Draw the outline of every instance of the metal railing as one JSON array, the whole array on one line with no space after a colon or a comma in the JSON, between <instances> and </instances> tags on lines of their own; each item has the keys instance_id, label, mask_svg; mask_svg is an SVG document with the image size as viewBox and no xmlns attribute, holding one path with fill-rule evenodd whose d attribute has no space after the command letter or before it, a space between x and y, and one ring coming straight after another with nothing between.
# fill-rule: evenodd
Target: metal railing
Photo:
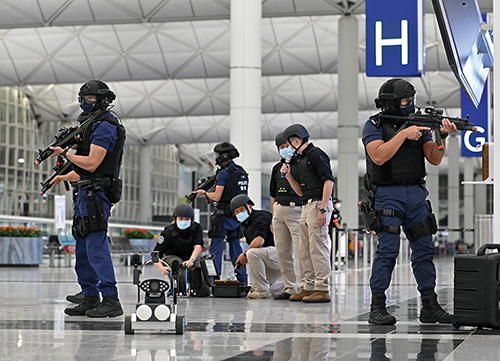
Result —
<instances>
[{"instance_id":1,"label":"metal railing","mask_svg":"<svg viewBox=\"0 0 500 361\"><path fill-rule=\"evenodd\" d=\"M338 245L335 239L335 233L333 233L331 251L331 271L361 270L370 268L376 252L378 242L378 238L376 234L366 233L365 230L361 229L348 229L338 231ZM433 238L436 251L436 255L453 255L458 252L473 252L478 250L472 249L472 245L468 245L462 242L465 232L474 232L474 229L458 229L440 228ZM410 263L411 252L409 243L404 233L405 232L401 232L399 254L395 265L401 265ZM449 240L450 234L459 234L459 240Z\"/></svg>"}]
</instances>

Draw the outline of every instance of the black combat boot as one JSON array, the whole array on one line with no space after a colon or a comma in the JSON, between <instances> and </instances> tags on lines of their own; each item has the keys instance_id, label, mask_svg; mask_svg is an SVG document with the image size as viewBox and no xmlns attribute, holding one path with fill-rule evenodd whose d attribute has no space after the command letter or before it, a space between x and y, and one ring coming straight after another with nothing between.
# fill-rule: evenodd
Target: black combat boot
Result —
<instances>
[{"instance_id":1,"label":"black combat boot","mask_svg":"<svg viewBox=\"0 0 500 361\"><path fill-rule=\"evenodd\" d=\"M84 316L88 310L90 310L94 308L99 305L100 300L99 296L92 297L88 296L84 296L83 302L74 307L69 307L64 310L65 314L73 316Z\"/></svg>"},{"instance_id":2,"label":"black combat boot","mask_svg":"<svg viewBox=\"0 0 500 361\"><path fill-rule=\"evenodd\" d=\"M385 294L372 294L372 301L370 311L369 319L368 323L379 325L394 325L396 322L396 318L388 313L386 307L386 298Z\"/></svg>"},{"instance_id":3,"label":"black combat boot","mask_svg":"<svg viewBox=\"0 0 500 361\"><path fill-rule=\"evenodd\" d=\"M82 291L79 292L79 293L72 295L67 295L66 300L69 302L79 304L83 302L85 296L84 296Z\"/></svg>"},{"instance_id":4,"label":"black combat boot","mask_svg":"<svg viewBox=\"0 0 500 361\"><path fill-rule=\"evenodd\" d=\"M432 293L421 297L423 306L420 312L419 320L423 323L437 323L435 322L451 324L453 321L453 316L446 312L439 304L437 300L437 293Z\"/></svg>"},{"instance_id":5,"label":"black combat boot","mask_svg":"<svg viewBox=\"0 0 500 361\"><path fill-rule=\"evenodd\" d=\"M115 317L120 316L124 313L117 295L112 295L114 296L109 296L103 297L102 302L95 307L96 308L91 309L86 312L86 316L96 318Z\"/></svg>"}]
</instances>

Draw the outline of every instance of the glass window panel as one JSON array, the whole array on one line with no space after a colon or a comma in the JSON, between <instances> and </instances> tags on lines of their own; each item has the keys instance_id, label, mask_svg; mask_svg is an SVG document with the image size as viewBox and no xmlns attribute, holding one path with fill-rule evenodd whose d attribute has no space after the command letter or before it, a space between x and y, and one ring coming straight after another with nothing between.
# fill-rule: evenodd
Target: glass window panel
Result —
<instances>
[{"instance_id":1,"label":"glass window panel","mask_svg":"<svg viewBox=\"0 0 500 361\"><path fill-rule=\"evenodd\" d=\"M16 120L16 109L14 105L9 105L9 116L8 114L9 119L9 123L14 124L15 124Z\"/></svg>"},{"instance_id":2,"label":"glass window panel","mask_svg":"<svg viewBox=\"0 0 500 361\"><path fill-rule=\"evenodd\" d=\"M18 137L17 142L18 146L24 147L23 146L25 145L25 141L24 137L25 131L23 128L18 128Z\"/></svg>"}]
</instances>

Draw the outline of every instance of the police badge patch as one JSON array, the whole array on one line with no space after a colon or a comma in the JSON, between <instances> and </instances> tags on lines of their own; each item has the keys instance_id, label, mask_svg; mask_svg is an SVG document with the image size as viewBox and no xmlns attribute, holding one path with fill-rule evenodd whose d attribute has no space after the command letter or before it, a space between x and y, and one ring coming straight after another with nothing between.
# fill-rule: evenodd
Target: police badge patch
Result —
<instances>
[{"instance_id":1,"label":"police badge patch","mask_svg":"<svg viewBox=\"0 0 500 361\"><path fill-rule=\"evenodd\" d=\"M158 239L158 243L161 244L163 243L164 239L163 235L162 237L161 235Z\"/></svg>"}]
</instances>

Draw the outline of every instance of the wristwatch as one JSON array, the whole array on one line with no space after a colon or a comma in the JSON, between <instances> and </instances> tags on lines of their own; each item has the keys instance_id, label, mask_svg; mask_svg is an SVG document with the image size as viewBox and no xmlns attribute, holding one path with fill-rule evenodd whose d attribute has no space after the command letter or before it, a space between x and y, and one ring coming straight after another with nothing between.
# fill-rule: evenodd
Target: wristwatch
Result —
<instances>
[{"instance_id":1,"label":"wristwatch","mask_svg":"<svg viewBox=\"0 0 500 361\"><path fill-rule=\"evenodd\" d=\"M319 211L322 213L326 213L327 211L327 209L323 208L319 208Z\"/></svg>"},{"instance_id":2,"label":"wristwatch","mask_svg":"<svg viewBox=\"0 0 500 361\"><path fill-rule=\"evenodd\" d=\"M444 133L446 134L440 134L441 138L442 139L446 139L448 137L449 133Z\"/></svg>"},{"instance_id":3,"label":"wristwatch","mask_svg":"<svg viewBox=\"0 0 500 361\"><path fill-rule=\"evenodd\" d=\"M191 258L190 259L191 262L195 262L195 259Z\"/></svg>"},{"instance_id":4,"label":"wristwatch","mask_svg":"<svg viewBox=\"0 0 500 361\"><path fill-rule=\"evenodd\" d=\"M246 252L243 253L246 258L248 259Z\"/></svg>"}]
</instances>

